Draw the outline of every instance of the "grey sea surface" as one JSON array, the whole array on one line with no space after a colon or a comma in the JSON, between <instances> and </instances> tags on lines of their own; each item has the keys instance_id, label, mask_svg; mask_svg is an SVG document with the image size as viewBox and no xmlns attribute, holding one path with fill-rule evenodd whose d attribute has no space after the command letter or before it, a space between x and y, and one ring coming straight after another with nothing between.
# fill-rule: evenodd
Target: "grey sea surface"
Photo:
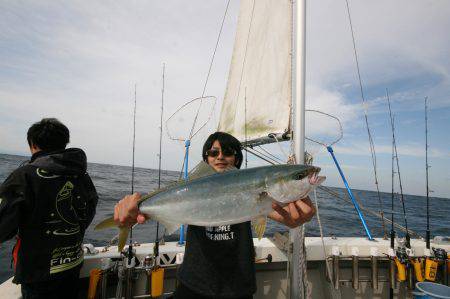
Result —
<instances>
[{"instance_id":1,"label":"grey sea surface","mask_svg":"<svg viewBox=\"0 0 450 299\"><path fill-rule=\"evenodd\" d=\"M99 200L95 217L85 236L85 243L91 243L96 246L102 246L115 236L118 231L114 229L101 231L93 231L94 224L111 215L115 203L123 197L131 192L131 167L89 163L88 170L97 189ZM338 237L343 236L364 237L365 233L354 207L346 201L335 197L319 189L317 195L321 222L325 236L333 235ZM432 215L430 222L432 237L437 235L450 236L450 199L436 198L431 198L430 210ZM405 199L408 228L425 237L426 221L426 198L421 196L406 195ZM158 184L158 170L139 168L135 168L135 175L134 190L137 192L146 193L157 188ZM14 238L0 245L0 284L13 275L13 271L11 267L11 253L15 242ZM0 182L4 181L10 173L29 157L0 154ZM156 234L156 222L150 221L145 224L137 226L133 231L133 240L140 242L154 242ZM360 199L363 206L377 212L380 206L377 193L372 191L353 190L356 196ZM379 218L364 212L365 218L373 236L378 237L383 237L382 223ZM172 171L162 171L161 178L161 185L164 186L179 179L179 173ZM283 232L289 230L285 226L269 220L265 236L270 236L277 232ZM315 216L306 226L306 236L320 236L319 225ZM381 199L385 211L389 211L391 204L391 193L381 193ZM347 199L346 189L330 187L332 191ZM394 211L402 212L401 202L396 197ZM403 225L403 214L395 214L395 221ZM178 240L178 235L164 236L166 241ZM404 232L396 232L402 236ZM160 235L163 230L160 226ZM386 228L390 230L390 224Z\"/></svg>"}]
</instances>

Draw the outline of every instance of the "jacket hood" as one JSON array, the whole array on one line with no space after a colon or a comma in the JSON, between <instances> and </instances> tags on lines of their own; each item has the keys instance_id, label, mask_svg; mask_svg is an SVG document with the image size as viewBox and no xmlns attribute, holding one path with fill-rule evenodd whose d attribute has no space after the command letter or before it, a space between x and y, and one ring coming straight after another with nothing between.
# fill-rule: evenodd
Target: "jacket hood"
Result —
<instances>
[{"instance_id":1,"label":"jacket hood","mask_svg":"<svg viewBox=\"0 0 450 299\"><path fill-rule=\"evenodd\" d=\"M31 158L30 165L43 169L54 174L63 175L81 175L86 173L87 167L87 160L86 155L83 150L76 148L70 148L59 151L49 152L39 152L34 154Z\"/></svg>"}]
</instances>

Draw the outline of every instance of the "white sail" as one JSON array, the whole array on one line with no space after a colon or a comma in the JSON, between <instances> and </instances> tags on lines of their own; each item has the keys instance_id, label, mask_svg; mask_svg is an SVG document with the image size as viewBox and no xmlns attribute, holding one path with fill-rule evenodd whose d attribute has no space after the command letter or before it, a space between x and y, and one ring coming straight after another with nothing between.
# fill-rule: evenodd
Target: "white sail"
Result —
<instances>
[{"instance_id":1,"label":"white sail","mask_svg":"<svg viewBox=\"0 0 450 299\"><path fill-rule=\"evenodd\" d=\"M291 0L242 0L241 5L232 59L225 96L222 106L218 130L230 133L242 142L256 140L266 137L271 133L282 134L288 131L290 126L291 89L292 20L292 5Z\"/></svg>"}]
</instances>

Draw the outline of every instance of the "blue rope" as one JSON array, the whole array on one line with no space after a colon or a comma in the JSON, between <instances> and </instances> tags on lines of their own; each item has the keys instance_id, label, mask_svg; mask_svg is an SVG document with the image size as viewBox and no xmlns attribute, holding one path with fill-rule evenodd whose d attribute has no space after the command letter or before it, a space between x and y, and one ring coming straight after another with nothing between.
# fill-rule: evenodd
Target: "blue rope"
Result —
<instances>
[{"instance_id":1,"label":"blue rope","mask_svg":"<svg viewBox=\"0 0 450 299\"><path fill-rule=\"evenodd\" d=\"M343 181L348 193L357 212L360 219L365 230L369 240L373 240L373 238L370 233L369 229L365 221L361 211L358 204L355 199L347 181L341 168L334 154L333 150L331 146L327 146L327 150L331 155L335 163Z\"/></svg>"}]
</instances>

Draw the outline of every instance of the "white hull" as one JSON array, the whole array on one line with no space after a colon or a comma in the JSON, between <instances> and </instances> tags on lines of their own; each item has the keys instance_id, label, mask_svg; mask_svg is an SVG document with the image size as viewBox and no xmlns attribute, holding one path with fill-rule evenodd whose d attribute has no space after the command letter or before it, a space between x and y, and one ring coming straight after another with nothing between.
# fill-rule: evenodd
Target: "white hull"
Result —
<instances>
[{"instance_id":1,"label":"white hull","mask_svg":"<svg viewBox=\"0 0 450 299\"><path fill-rule=\"evenodd\" d=\"M363 238L324 238L325 249L331 271L333 271L332 253L340 253L339 265L338 284L335 277L332 273L332 282L327 281L324 250L321 238L315 237L306 237L307 275L308 281L311 285L312 298L389 298L389 276L387 255L390 245L389 240L377 239L373 242ZM278 248L284 246L282 236L274 242L266 237L260 240L254 239L257 259L267 258L270 253L272 259L271 263L266 260L257 263L257 284L258 290L254 298L289 298L287 269L288 253ZM184 252L184 246L178 246L176 242L168 242L160 247L160 264L165 268L164 293L171 293L175 287L176 259L176 254ZM121 258L114 246L109 248L107 252L101 252L103 247L95 248L100 251L95 254L86 254L80 277L87 282L91 268L102 268L102 259L115 258ZM20 286L13 285L11 279L0 285L0 294L5 298L20 298ZM134 283L134 296L138 296L148 294L147 276L145 271L141 271ZM153 252L153 242L135 246L137 257L142 260ZM378 255L378 288L374 289L371 282L372 270L371 255ZM359 284L356 290L352 287L352 273L355 267L352 267L352 257L355 253L359 256L358 270ZM414 256L424 256L425 245L424 241L413 239L411 243ZM407 298L412 296L405 283L397 283L395 292L399 298ZM116 280L111 279L108 288L108 298L115 297ZM450 245L432 244L432 247L437 246L450 252Z\"/></svg>"}]
</instances>

